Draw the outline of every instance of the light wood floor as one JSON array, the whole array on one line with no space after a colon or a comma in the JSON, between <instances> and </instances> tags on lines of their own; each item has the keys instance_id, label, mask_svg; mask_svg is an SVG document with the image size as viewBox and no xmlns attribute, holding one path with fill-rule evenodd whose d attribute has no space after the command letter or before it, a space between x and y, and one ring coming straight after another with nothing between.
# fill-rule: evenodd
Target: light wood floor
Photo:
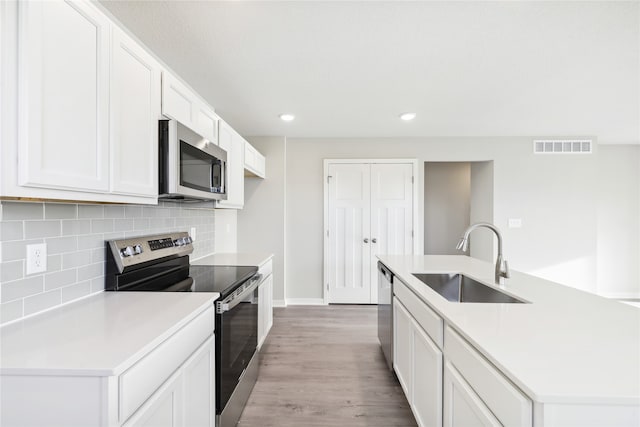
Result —
<instances>
[{"instance_id":1,"label":"light wood floor","mask_svg":"<svg viewBox=\"0 0 640 427\"><path fill-rule=\"evenodd\" d=\"M274 309L274 325L262 349L263 355L259 377L238 425L242 427L294 426L298 427L335 426L417 426L400 386L386 365L377 338L377 306L347 306L333 305L329 306L296 306Z\"/></svg>"}]
</instances>

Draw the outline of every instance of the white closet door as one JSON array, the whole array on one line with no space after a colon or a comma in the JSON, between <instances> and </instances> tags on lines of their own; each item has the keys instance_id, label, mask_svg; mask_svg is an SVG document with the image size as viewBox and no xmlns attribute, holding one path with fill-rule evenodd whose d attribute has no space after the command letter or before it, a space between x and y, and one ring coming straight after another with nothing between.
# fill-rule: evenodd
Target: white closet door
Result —
<instances>
[{"instance_id":1,"label":"white closet door","mask_svg":"<svg viewBox=\"0 0 640 427\"><path fill-rule=\"evenodd\" d=\"M377 289L376 254L399 255L408 255L413 253L413 168L411 163L404 164L371 164L371 246L371 303L377 303Z\"/></svg>"},{"instance_id":2,"label":"white closet door","mask_svg":"<svg viewBox=\"0 0 640 427\"><path fill-rule=\"evenodd\" d=\"M371 291L370 218L370 164L330 164L328 168L329 179L328 196L329 233L328 242L328 275L329 303L371 303Z\"/></svg>"}]
</instances>

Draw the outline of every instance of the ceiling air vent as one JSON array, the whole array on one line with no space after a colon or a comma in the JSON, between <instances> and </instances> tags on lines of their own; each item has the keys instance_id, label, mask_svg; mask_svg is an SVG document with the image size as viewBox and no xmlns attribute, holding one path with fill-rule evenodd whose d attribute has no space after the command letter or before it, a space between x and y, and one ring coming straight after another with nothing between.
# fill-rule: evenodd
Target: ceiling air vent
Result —
<instances>
[{"instance_id":1,"label":"ceiling air vent","mask_svg":"<svg viewBox=\"0 0 640 427\"><path fill-rule=\"evenodd\" d=\"M592 140L534 140L533 143L534 153L539 154L588 154L592 153Z\"/></svg>"}]
</instances>

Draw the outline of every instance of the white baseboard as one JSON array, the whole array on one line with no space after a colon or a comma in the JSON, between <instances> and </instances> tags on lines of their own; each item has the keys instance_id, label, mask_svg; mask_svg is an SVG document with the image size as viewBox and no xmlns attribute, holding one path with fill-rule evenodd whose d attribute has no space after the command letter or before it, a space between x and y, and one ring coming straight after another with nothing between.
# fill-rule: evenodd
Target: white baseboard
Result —
<instances>
[{"instance_id":1,"label":"white baseboard","mask_svg":"<svg viewBox=\"0 0 640 427\"><path fill-rule=\"evenodd\" d=\"M273 307L286 307L287 305L286 301L284 300L278 300L274 299L272 303L273 305Z\"/></svg>"},{"instance_id":2,"label":"white baseboard","mask_svg":"<svg viewBox=\"0 0 640 427\"><path fill-rule=\"evenodd\" d=\"M323 298L287 298L286 302L288 306L293 305L325 305L324 302Z\"/></svg>"}]
</instances>

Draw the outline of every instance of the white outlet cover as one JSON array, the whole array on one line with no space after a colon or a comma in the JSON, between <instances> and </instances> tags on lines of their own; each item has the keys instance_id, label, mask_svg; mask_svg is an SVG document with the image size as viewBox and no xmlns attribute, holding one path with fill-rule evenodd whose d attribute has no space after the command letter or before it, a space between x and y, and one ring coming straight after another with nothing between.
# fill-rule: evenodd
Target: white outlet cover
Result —
<instances>
[{"instance_id":1,"label":"white outlet cover","mask_svg":"<svg viewBox=\"0 0 640 427\"><path fill-rule=\"evenodd\" d=\"M189 233L192 240L192 241L196 241L196 227L191 227L190 229L190 233Z\"/></svg>"},{"instance_id":2,"label":"white outlet cover","mask_svg":"<svg viewBox=\"0 0 640 427\"><path fill-rule=\"evenodd\" d=\"M34 244L26 246L26 273L27 275L45 272L47 268L47 247L45 243L40 244Z\"/></svg>"}]
</instances>

